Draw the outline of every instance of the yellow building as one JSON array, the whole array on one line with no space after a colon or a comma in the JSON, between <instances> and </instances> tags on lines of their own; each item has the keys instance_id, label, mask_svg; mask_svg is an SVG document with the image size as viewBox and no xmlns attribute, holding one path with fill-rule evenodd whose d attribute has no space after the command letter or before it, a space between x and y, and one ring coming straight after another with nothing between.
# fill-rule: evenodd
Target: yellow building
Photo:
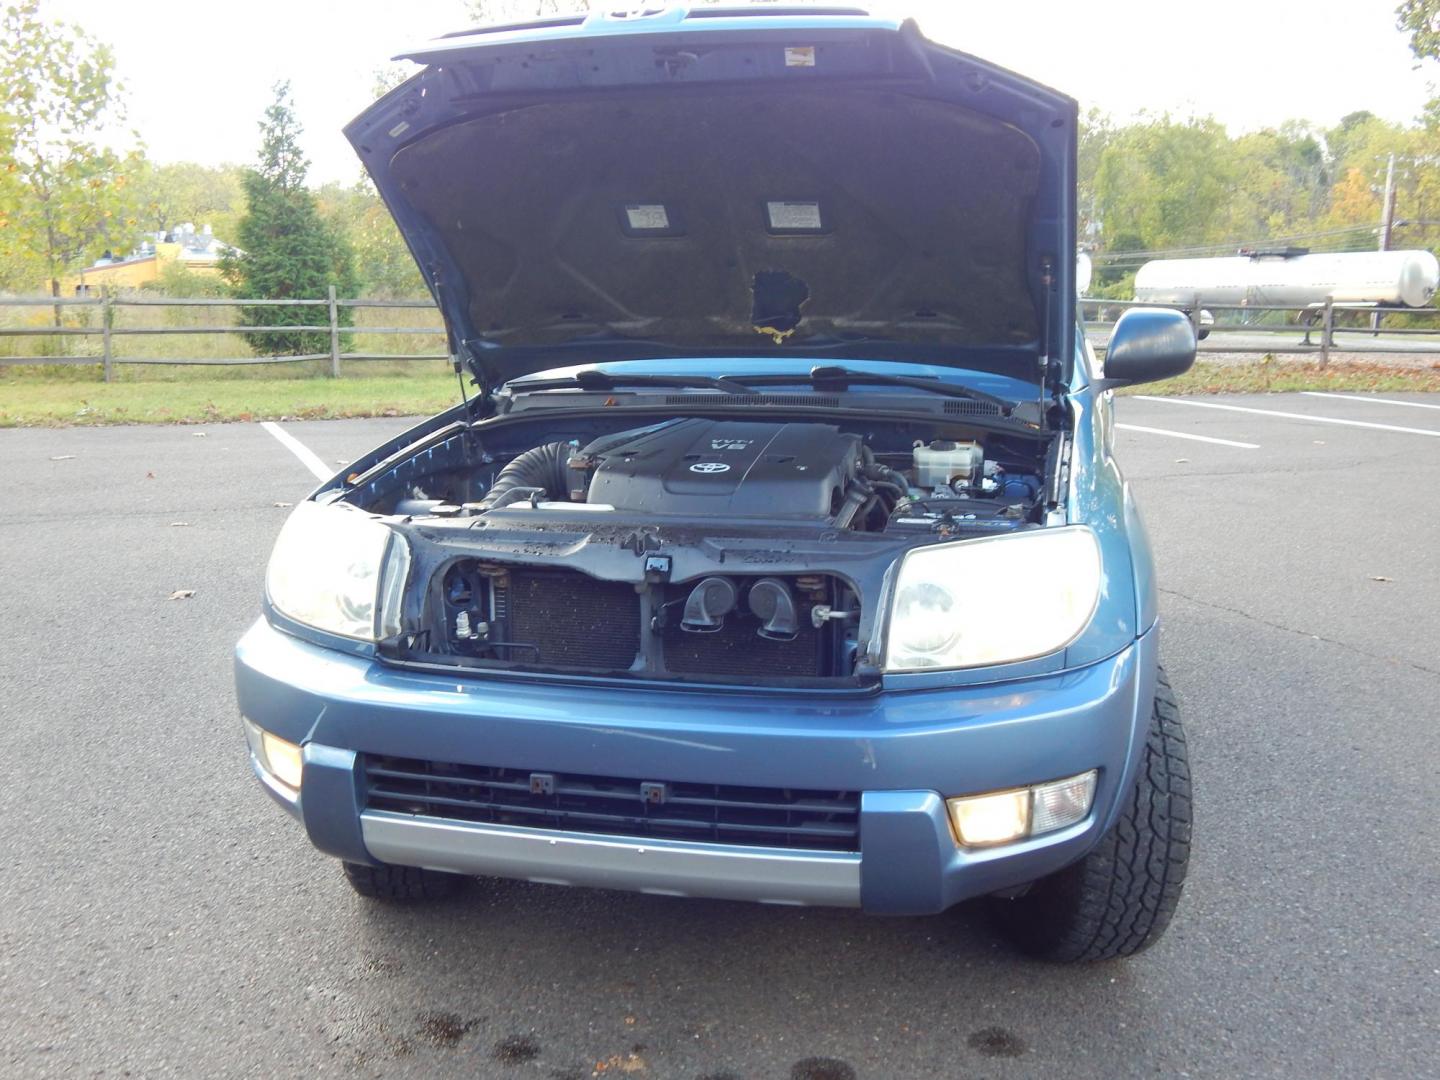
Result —
<instances>
[{"instance_id":1,"label":"yellow building","mask_svg":"<svg viewBox=\"0 0 1440 1080\"><path fill-rule=\"evenodd\" d=\"M207 226L198 234L192 225L186 224L166 233L151 234L136 250L121 258L103 257L92 265L61 280L61 294L85 295L99 292L103 285L113 290L136 289L159 280L166 265L179 265L191 272L217 277L223 253L239 251L214 237Z\"/></svg>"}]
</instances>

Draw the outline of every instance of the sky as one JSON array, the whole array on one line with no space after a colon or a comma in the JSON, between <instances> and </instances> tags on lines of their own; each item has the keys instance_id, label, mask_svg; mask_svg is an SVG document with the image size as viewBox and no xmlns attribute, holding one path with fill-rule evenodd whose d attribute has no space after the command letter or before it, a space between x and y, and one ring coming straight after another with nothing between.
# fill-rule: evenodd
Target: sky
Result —
<instances>
[{"instance_id":1,"label":"sky","mask_svg":"<svg viewBox=\"0 0 1440 1080\"><path fill-rule=\"evenodd\" d=\"M1025 74L1123 119L1142 111L1214 116L1233 131L1250 131L1301 118L1328 127L1349 112L1365 109L1392 121L1412 121L1440 81L1440 63L1416 70L1404 36L1394 28L1394 0L1207 0L1182 5L1162 0L880 0L871 10L912 14L933 38ZM360 167L339 129L371 100L375 70L404 47L470 23L464 0L345 0L249 0L220 4L210 0L135 0L107 5L90 0L43 0L48 17L74 23L114 47L120 76L128 86L129 124L140 132L153 161L249 162L258 148L258 122L276 81L290 79L315 182L354 180Z\"/></svg>"}]
</instances>

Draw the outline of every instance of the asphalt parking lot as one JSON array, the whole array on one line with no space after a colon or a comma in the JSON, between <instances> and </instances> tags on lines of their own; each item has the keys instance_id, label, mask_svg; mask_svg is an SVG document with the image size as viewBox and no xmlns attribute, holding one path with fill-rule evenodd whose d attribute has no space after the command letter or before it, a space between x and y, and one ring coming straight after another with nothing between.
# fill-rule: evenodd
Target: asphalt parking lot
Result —
<instances>
[{"instance_id":1,"label":"asphalt parking lot","mask_svg":"<svg viewBox=\"0 0 1440 1080\"><path fill-rule=\"evenodd\" d=\"M0 1073L16 1076L454 1075L548 1079L619 1075L686 1080L1080 1076L1435 1076L1440 1052L1440 398L1285 396L1120 401L1118 453L1139 495L1160 559L1166 660L1187 719L1197 802L1195 861L1177 921L1158 947L1129 962L1067 970L1022 961L993 939L975 909L930 919L881 920L841 911L790 909L488 882L439 907L398 909L364 904L249 777L232 699L230 649L256 612L265 558L287 510L314 482L294 450L259 425L0 431L0 460L12 507L1 521L0 734ZM282 424L329 467L353 457L407 424L404 420Z\"/></svg>"}]
</instances>

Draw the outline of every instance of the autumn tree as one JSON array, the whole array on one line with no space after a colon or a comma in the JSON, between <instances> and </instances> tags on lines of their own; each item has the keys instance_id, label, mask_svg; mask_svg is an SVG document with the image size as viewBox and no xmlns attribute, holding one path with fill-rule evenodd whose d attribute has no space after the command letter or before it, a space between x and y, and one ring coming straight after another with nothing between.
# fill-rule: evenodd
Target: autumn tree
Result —
<instances>
[{"instance_id":1,"label":"autumn tree","mask_svg":"<svg viewBox=\"0 0 1440 1080\"><path fill-rule=\"evenodd\" d=\"M258 163L242 177L247 209L238 222L233 242L242 252L225 258L223 269L238 297L262 299L323 299L332 285L345 297L355 296L356 286L353 252L347 240L326 224L306 183L309 164L300 148L301 127L296 117L288 83L279 83L260 123L262 138ZM253 350L262 354L297 355L326 352L329 344L326 335L298 330L292 333L266 332L245 335ZM250 326L298 326L312 322L315 308L268 305L241 308L242 322ZM351 310L341 308L341 323L349 326Z\"/></svg>"},{"instance_id":2,"label":"autumn tree","mask_svg":"<svg viewBox=\"0 0 1440 1080\"><path fill-rule=\"evenodd\" d=\"M47 282L52 295L59 296L62 274L108 249L127 250L135 232L127 181L139 165L139 152L120 153L108 141L124 118L123 88L115 79L112 51L76 27L41 16L39 0L26 0L0 13L0 86L8 180L0 189L0 258L12 274L27 273Z\"/></svg>"},{"instance_id":3,"label":"autumn tree","mask_svg":"<svg viewBox=\"0 0 1440 1080\"><path fill-rule=\"evenodd\" d=\"M27 261L22 253L15 250L10 238L10 214L18 199L21 188L17 170L0 167L0 288L11 287L25 279L23 268ZM12 103L0 100L0 162L14 161L15 131L15 120L8 111Z\"/></svg>"}]
</instances>

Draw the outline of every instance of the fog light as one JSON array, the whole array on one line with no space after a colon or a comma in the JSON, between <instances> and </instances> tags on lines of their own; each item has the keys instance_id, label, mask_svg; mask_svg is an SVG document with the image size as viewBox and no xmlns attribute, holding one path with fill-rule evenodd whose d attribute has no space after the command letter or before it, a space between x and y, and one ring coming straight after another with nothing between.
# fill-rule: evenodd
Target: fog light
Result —
<instances>
[{"instance_id":1,"label":"fog light","mask_svg":"<svg viewBox=\"0 0 1440 1080\"><path fill-rule=\"evenodd\" d=\"M967 846L986 846L1010 842L1026 836L1029 827L1031 794L1028 788L983 795L950 799L948 805L960 842Z\"/></svg>"},{"instance_id":2,"label":"fog light","mask_svg":"<svg viewBox=\"0 0 1440 1080\"><path fill-rule=\"evenodd\" d=\"M301 747L261 728L248 718L244 718L244 724L250 749L266 772L286 786L298 791L301 786L303 767L303 756Z\"/></svg>"},{"instance_id":3,"label":"fog light","mask_svg":"<svg viewBox=\"0 0 1440 1080\"><path fill-rule=\"evenodd\" d=\"M1080 775L1034 787L1031 834L1038 835L1063 828L1082 820L1088 815L1093 799L1097 774L1094 769Z\"/></svg>"},{"instance_id":4,"label":"fog light","mask_svg":"<svg viewBox=\"0 0 1440 1080\"><path fill-rule=\"evenodd\" d=\"M1057 831L1080 822L1089 814L1093 802L1098 770L1090 770L1082 774L1029 787L980 795L947 799L947 804L958 839L963 846L972 847L992 846Z\"/></svg>"}]
</instances>

